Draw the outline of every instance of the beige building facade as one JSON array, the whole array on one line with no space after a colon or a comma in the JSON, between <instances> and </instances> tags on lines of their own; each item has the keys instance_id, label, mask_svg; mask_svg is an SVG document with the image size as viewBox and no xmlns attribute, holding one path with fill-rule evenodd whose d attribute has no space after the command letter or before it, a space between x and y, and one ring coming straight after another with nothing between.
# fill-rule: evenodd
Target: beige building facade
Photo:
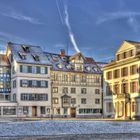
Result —
<instances>
[{"instance_id":1,"label":"beige building facade","mask_svg":"<svg viewBox=\"0 0 140 140\"><path fill-rule=\"evenodd\" d=\"M115 60L114 60L108 64L103 67L104 83L104 96L103 100L104 104L104 116L107 117L115 117L115 119L124 119L122 120L131 119L139 119L140 117L140 95L139 86L140 78L139 80L140 73L140 69L139 71L140 65L140 54L140 42L137 42L125 40L118 49L115 55Z\"/></svg>"}]
</instances>

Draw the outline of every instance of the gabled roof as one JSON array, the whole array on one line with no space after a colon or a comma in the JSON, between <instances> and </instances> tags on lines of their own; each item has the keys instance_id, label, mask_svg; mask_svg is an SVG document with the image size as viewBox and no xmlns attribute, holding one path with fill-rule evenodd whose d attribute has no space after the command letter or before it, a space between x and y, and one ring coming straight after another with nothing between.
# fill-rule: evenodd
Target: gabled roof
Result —
<instances>
[{"instance_id":1,"label":"gabled roof","mask_svg":"<svg viewBox=\"0 0 140 140\"><path fill-rule=\"evenodd\" d=\"M75 55L70 56L70 58L68 59L72 60L76 58L81 56L85 61L85 58L83 54L79 52L80 53L76 53Z\"/></svg>"},{"instance_id":2,"label":"gabled roof","mask_svg":"<svg viewBox=\"0 0 140 140\"><path fill-rule=\"evenodd\" d=\"M36 46L23 44L10 43L12 42L8 43L8 46L11 51L12 55L13 53L13 57L17 62L21 63L38 64L51 65L51 64L47 59L45 55L40 46ZM22 45L27 46L29 47L29 51L27 52L24 51L23 47L24 46ZM25 56L26 54L26 59L21 59L20 55L18 55L23 53ZM34 61L36 60L32 57L35 55L39 56L39 61Z\"/></svg>"},{"instance_id":3,"label":"gabled roof","mask_svg":"<svg viewBox=\"0 0 140 140\"><path fill-rule=\"evenodd\" d=\"M140 42L128 40L125 40L125 41L134 45L140 45Z\"/></svg>"},{"instance_id":4,"label":"gabled roof","mask_svg":"<svg viewBox=\"0 0 140 140\"><path fill-rule=\"evenodd\" d=\"M120 46L117 50L116 53L120 51L121 50L130 49L128 48L136 47L140 47L140 42L132 41L128 40L124 40Z\"/></svg>"}]
</instances>

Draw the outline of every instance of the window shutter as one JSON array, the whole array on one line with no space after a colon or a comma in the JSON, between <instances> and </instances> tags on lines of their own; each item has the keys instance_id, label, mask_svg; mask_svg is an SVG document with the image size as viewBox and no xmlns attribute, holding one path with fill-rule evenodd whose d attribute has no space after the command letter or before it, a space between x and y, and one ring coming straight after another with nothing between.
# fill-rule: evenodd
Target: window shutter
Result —
<instances>
[{"instance_id":1,"label":"window shutter","mask_svg":"<svg viewBox=\"0 0 140 140\"><path fill-rule=\"evenodd\" d=\"M41 87L41 81L37 81L37 87Z\"/></svg>"},{"instance_id":2,"label":"window shutter","mask_svg":"<svg viewBox=\"0 0 140 140\"><path fill-rule=\"evenodd\" d=\"M30 79L28 82L28 87L32 87L32 81Z\"/></svg>"},{"instance_id":3,"label":"window shutter","mask_svg":"<svg viewBox=\"0 0 140 140\"><path fill-rule=\"evenodd\" d=\"M22 80L20 80L20 87L22 87Z\"/></svg>"},{"instance_id":4,"label":"window shutter","mask_svg":"<svg viewBox=\"0 0 140 140\"><path fill-rule=\"evenodd\" d=\"M20 72L23 72L23 67L24 66L20 65Z\"/></svg>"},{"instance_id":5,"label":"window shutter","mask_svg":"<svg viewBox=\"0 0 140 140\"><path fill-rule=\"evenodd\" d=\"M48 74L48 67L45 67L45 74Z\"/></svg>"},{"instance_id":6,"label":"window shutter","mask_svg":"<svg viewBox=\"0 0 140 140\"><path fill-rule=\"evenodd\" d=\"M46 88L48 88L48 81L45 81Z\"/></svg>"}]
</instances>

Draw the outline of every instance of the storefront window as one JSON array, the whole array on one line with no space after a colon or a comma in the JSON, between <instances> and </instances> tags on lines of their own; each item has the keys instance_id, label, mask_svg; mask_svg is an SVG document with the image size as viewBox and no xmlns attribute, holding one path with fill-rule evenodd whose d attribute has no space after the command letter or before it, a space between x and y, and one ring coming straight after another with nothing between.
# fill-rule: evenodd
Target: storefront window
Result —
<instances>
[{"instance_id":1,"label":"storefront window","mask_svg":"<svg viewBox=\"0 0 140 140\"><path fill-rule=\"evenodd\" d=\"M16 115L16 107L3 107L3 115Z\"/></svg>"}]
</instances>

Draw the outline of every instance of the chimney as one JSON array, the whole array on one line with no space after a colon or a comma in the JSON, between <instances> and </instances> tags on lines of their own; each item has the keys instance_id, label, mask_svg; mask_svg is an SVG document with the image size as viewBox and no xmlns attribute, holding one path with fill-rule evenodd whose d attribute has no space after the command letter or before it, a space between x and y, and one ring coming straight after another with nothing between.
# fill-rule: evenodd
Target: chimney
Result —
<instances>
[{"instance_id":1,"label":"chimney","mask_svg":"<svg viewBox=\"0 0 140 140\"><path fill-rule=\"evenodd\" d=\"M60 55L63 56L65 56L65 50L63 49L60 50Z\"/></svg>"}]
</instances>

